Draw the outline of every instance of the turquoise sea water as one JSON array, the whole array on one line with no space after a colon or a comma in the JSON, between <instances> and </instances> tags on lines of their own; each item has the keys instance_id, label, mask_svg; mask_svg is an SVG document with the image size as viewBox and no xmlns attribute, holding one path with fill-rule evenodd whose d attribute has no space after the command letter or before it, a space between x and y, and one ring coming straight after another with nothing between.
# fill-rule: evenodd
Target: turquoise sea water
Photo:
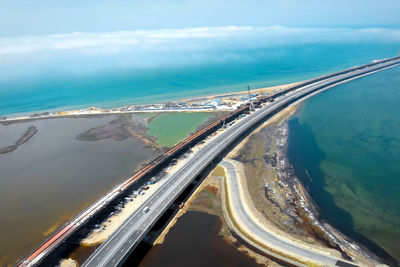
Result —
<instances>
[{"instance_id":1,"label":"turquoise sea water","mask_svg":"<svg viewBox=\"0 0 400 267\"><path fill-rule=\"evenodd\" d=\"M367 246L376 253L390 260L391 256L400 261L400 163L400 67L396 67L341 85L310 98L290 121L289 150L288 154L297 174L307 186L312 196L321 209L321 215L340 230Z\"/></svg>"},{"instance_id":2,"label":"turquoise sea water","mask_svg":"<svg viewBox=\"0 0 400 267\"><path fill-rule=\"evenodd\" d=\"M161 102L173 99L242 90L246 89L248 84L253 88L289 83L311 78L352 66L366 63L374 59L396 56L400 48L397 44L364 44L319 44L297 45L260 49L246 49L230 51L226 59L211 63L193 64L178 67L138 69L111 69L107 71L95 72L76 70L66 73L54 67L41 71L39 75L13 77L9 79L3 76L0 80L0 115L24 113L30 113L38 111L88 107L93 105L105 107L127 104L148 103ZM34 68L30 66L24 66L23 60L18 68ZM67 59L59 64L68 65Z\"/></svg>"}]
</instances>

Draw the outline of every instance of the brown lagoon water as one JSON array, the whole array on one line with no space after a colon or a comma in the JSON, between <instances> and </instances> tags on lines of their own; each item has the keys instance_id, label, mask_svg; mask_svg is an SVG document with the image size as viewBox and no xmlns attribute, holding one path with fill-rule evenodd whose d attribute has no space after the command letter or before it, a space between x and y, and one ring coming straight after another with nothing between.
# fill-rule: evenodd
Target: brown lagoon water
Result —
<instances>
[{"instance_id":1,"label":"brown lagoon water","mask_svg":"<svg viewBox=\"0 0 400 267\"><path fill-rule=\"evenodd\" d=\"M31 125L37 126L38 132L29 141L12 152L0 155L0 265L14 263L41 242L54 230L115 185L126 179L139 164L155 156L156 152L151 148L146 147L140 140L132 138L118 141L110 139L104 139L96 141L77 141L75 137L91 128L105 124L116 118L114 115L104 117L50 119L33 121L8 125L0 125L0 147L13 144L24 132Z\"/></svg>"},{"instance_id":2,"label":"brown lagoon water","mask_svg":"<svg viewBox=\"0 0 400 267\"><path fill-rule=\"evenodd\" d=\"M185 266L197 267L210 266L228 266L232 267L239 266L260 266L254 260L238 250L233 246L224 241L222 237L218 235L222 223L217 216L195 211L190 211L179 218L175 226L171 228L166 237L163 244L154 246L147 254L142 261L139 266L145 267L172 266L176 267ZM129 260L126 265L129 266Z\"/></svg>"}]
</instances>

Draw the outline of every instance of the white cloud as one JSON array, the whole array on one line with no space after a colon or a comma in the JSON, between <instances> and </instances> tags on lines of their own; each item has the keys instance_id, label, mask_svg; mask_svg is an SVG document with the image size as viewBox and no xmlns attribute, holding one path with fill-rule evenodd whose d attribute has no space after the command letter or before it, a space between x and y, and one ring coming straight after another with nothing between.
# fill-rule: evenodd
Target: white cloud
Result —
<instances>
[{"instance_id":1,"label":"white cloud","mask_svg":"<svg viewBox=\"0 0 400 267\"><path fill-rule=\"evenodd\" d=\"M400 29L367 28L363 29L333 28L293 28L277 26L267 27L244 27L228 26L226 27L210 27L179 29L144 30L132 31L124 31L101 33L76 33L8 38L0 38L0 56L24 55L37 52L44 53L63 51L72 51L84 54L114 54L128 51L192 51L212 49L227 49L261 47L268 47L301 43L342 42L400 42Z\"/></svg>"},{"instance_id":2,"label":"white cloud","mask_svg":"<svg viewBox=\"0 0 400 267\"><path fill-rule=\"evenodd\" d=\"M195 66L204 64L237 63L248 63L255 62L261 58L265 61L276 61L280 58L284 58L288 50L286 46L300 44L327 43L336 43L340 44L351 43L390 43L400 47L400 29L369 28L365 29L333 28L295 28L278 26L264 27L248 27L228 26L226 27L209 27L178 29L142 30L96 33L85 33L81 32L62 34L5 38L0 38L0 81L21 79L21 77L40 77L44 75L63 75L67 74L81 75L113 71L130 71L156 69L166 69Z\"/></svg>"}]
</instances>

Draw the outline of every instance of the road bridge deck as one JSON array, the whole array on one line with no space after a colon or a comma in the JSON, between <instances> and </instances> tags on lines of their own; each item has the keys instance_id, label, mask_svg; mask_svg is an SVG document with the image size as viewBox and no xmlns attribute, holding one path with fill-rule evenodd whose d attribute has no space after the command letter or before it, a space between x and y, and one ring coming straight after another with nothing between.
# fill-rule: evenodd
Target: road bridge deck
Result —
<instances>
[{"instance_id":1,"label":"road bridge deck","mask_svg":"<svg viewBox=\"0 0 400 267\"><path fill-rule=\"evenodd\" d=\"M142 205L142 207L132 214L116 232L93 253L83 266L116 266L121 265L146 234L184 189L219 155L240 136L268 116L277 112L292 103L302 98L318 91L352 79L356 78L390 67L396 66L400 64L400 58L395 58L382 63L370 64L366 67L359 67L347 72L329 77L306 85L287 95L279 98L271 104L261 108L229 127L222 133L216 136L206 143L202 148L190 155L188 159L184 165L174 173L168 176L165 183ZM300 247L297 252L303 257L312 260L317 258L319 262L329 265L337 260L330 257L306 250L302 252ZM141 209L145 207L150 207L149 212L145 213Z\"/></svg>"},{"instance_id":2,"label":"road bridge deck","mask_svg":"<svg viewBox=\"0 0 400 267\"><path fill-rule=\"evenodd\" d=\"M158 169L161 165L165 165L171 159L183 151L209 134L214 132L221 127L224 123L234 119L247 109L249 105L245 105L234 111L230 114L208 126L179 143L159 157L155 159L122 183L114 188L101 198L81 212L72 220L61 227L56 231L44 242L37 248L31 251L17 266L32 266L38 264L62 244L77 231L88 224L94 218L100 214L104 213L114 202L140 180ZM255 121L250 120L252 115L247 117L246 121L251 122L245 126L244 130L237 131L237 135L228 143L221 143L221 139L213 144L224 149L244 131L269 114L277 111L292 102L317 90L350 78L351 77L358 77L399 63L400 57L396 57L367 64L362 66L358 66L342 71L302 82L280 92L271 97L277 97L289 93L285 98L288 102L281 101L282 99L267 107L273 107L265 112L265 108L260 111L265 113ZM301 94L289 99L288 97L297 92L301 92ZM228 133L237 128L236 127L229 127ZM264 102L269 99L264 98L263 100L257 100L258 103ZM187 179L195 179L191 176L187 176ZM153 221L157 219L160 216L154 216ZM219 152L217 151L215 155L210 157L215 157ZM192 155L189 160L194 156ZM255 113L260 114L260 112Z\"/></svg>"}]
</instances>

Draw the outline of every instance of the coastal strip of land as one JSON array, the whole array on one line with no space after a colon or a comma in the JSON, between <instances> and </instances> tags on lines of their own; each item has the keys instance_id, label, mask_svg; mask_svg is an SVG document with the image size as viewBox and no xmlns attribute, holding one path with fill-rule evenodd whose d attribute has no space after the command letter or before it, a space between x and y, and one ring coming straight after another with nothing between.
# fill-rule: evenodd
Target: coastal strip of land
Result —
<instances>
[{"instance_id":1,"label":"coastal strip of land","mask_svg":"<svg viewBox=\"0 0 400 267\"><path fill-rule=\"evenodd\" d=\"M13 117L0 116L0 123L5 125L17 122L24 122L32 120L65 117L69 117L101 115L123 114L130 113L153 113L176 112L202 112L225 111L230 111L234 110L239 106L249 101L249 99L255 99L259 96L263 96L281 91L299 83L290 83L277 86L267 87L255 89L248 91L243 91L198 97L174 101L170 101L166 103L159 103L136 105L127 105L120 107L110 108L92 107L81 109L55 111L53 112L48 111L36 114Z\"/></svg>"},{"instance_id":2,"label":"coastal strip of land","mask_svg":"<svg viewBox=\"0 0 400 267\"><path fill-rule=\"evenodd\" d=\"M296 96L296 95L295 94L295 96ZM292 96L292 98L293 98L293 97ZM322 256L322 255L321 254L321 256Z\"/></svg>"},{"instance_id":3,"label":"coastal strip of land","mask_svg":"<svg viewBox=\"0 0 400 267\"><path fill-rule=\"evenodd\" d=\"M326 223L321 223L318 219L318 214L313 201L309 196L299 180L293 174L286 156L288 127L287 122L297 109L297 105L291 105L258 127L225 157L233 164L242 203L245 207L246 213L250 214L251 218L272 234L289 242L318 252L346 262L350 257L357 265L366 266L376 266L380 261L371 253L363 249L357 244ZM169 224L154 244L161 244L169 230L185 212L191 210L204 212L219 216L223 222L220 234L226 241L257 260L261 264L271 266L275 264L274 260L286 262L290 261L295 265L307 265L311 263L281 252L271 246L265 246L268 242L260 242L250 233L243 231L244 227L241 222L234 219L235 212L228 213L230 202L226 200L228 192L225 180L232 179L222 167L218 165L189 199L185 206ZM340 240L340 247L334 245Z\"/></svg>"},{"instance_id":4,"label":"coastal strip of land","mask_svg":"<svg viewBox=\"0 0 400 267\"><path fill-rule=\"evenodd\" d=\"M325 252L343 259L351 260L362 266L374 266L382 262L373 253L351 240L327 223L320 221L317 206L300 181L295 175L287 157L288 135L289 130L287 121L294 113L298 105L291 105L260 126L241 142L226 158L234 162L240 187L243 192L243 199L249 212L260 222L263 227L295 243Z\"/></svg>"}]
</instances>

